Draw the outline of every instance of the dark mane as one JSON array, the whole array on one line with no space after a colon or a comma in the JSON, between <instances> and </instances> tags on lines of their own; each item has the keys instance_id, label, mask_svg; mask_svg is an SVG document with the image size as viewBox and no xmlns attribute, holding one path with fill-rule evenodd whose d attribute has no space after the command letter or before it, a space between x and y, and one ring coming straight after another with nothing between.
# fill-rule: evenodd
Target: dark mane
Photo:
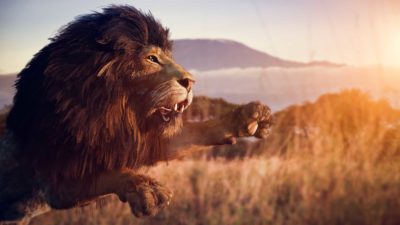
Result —
<instances>
[{"instance_id":1,"label":"dark mane","mask_svg":"<svg viewBox=\"0 0 400 225\"><path fill-rule=\"evenodd\" d=\"M134 99L131 94L135 88L135 78L145 74L138 60L138 56L142 48L147 45L155 45L166 51L170 51L171 43L168 38L168 29L162 27L150 13L146 14L130 6L110 6L101 12L97 12L77 18L74 22L67 25L38 53L19 74L16 84L17 93L14 98L14 105L7 120L7 128L17 140L20 157L27 166L38 171L42 178L81 178L85 175L95 174L104 170L125 167L138 167L152 163L166 154L162 149L163 140L154 140L154 130L146 130L141 117L140 110L141 104L140 99ZM147 141L150 136L153 141Z\"/></svg>"}]
</instances>

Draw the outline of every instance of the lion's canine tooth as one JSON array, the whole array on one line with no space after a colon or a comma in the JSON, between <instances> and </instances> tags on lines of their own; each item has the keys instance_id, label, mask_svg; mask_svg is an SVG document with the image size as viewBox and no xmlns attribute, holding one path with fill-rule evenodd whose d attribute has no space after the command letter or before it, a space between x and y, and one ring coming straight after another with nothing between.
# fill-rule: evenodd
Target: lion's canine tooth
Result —
<instances>
[{"instance_id":1,"label":"lion's canine tooth","mask_svg":"<svg viewBox=\"0 0 400 225\"><path fill-rule=\"evenodd\" d=\"M174 106L174 110L177 111L178 107L178 106L177 102Z\"/></svg>"}]
</instances>

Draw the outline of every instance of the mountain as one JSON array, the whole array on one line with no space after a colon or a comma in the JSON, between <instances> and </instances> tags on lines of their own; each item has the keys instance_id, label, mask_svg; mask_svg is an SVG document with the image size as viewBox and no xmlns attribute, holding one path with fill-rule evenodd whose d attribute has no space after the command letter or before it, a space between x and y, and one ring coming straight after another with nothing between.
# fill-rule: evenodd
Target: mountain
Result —
<instances>
[{"instance_id":1,"label":"mountain","mask_svg":"<svg viewBox=\"0 0 400 225\"><path fill-rule=\"evenodd\" d=\"M318 61L307 63L298 62L281 59L260 51L251 48L241 43L229 40L215 39L179 39L174 41L173 52L174 57L178 63L183 65L187 69L193 69L201 71L237 67L237 68L260 67L281 67L285 68L296 67L322 66L323 67L336 67L341 65L324 61L318 62Z\"/></svg>"}]
</instances>

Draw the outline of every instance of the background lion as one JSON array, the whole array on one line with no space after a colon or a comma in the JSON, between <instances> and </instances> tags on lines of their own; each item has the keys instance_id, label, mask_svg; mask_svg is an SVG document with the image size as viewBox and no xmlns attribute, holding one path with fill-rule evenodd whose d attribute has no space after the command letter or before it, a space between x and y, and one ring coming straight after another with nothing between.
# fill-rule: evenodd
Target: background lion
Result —
<instances>
[{"instance_id":1,"label":"background lion","mask_svg":"<svg viewBox=\"0 0 400 225\"><path fill-rule=\"evenodd\" d=\"M214 145L234 143L236 137L253 135L262 139L267 135L270 122L270 108L254 102L237 108L222 118L203 122L182 124L181 113L191 104L193 96L192 87L195 81L192 75L174 61L171 55L172 44L168 37L168 29L164 28L150 15L128 6L111 6L101 12L82 16L69 24L40 51L18 75L14 104L7 118L6 129L0 144L0 221L23 220L45 211L50 207L56 209L65 209L86 204L104 195L114 193L123 201L128 201L135 216L152 215L159 209L168 204L172 196L172 192L151 178L136 172L139 167L152 165L157 162L173 159L195 150Z\"/></svg>"}]
</instances>

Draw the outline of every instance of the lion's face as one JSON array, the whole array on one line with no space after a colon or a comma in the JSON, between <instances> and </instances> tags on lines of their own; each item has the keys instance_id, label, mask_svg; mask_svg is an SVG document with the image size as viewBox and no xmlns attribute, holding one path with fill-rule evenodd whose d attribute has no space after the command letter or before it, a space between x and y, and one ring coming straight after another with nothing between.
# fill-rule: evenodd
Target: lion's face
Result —
<instances>
[{"instance_id":1,"label":"lion's face","mask_svg":"<svg viewBox=\"0 0 400 225\"><path fill-rule=\"evenodd\" d=\"M135 98L140 109L140 113L147 119L146 124L151 124L157 128L163 130L163 135L169 137L176 133L181 128L181 116L184 110L186 110L191 103L193 98L193 93L192 86L194 83L194 79L190 73L174 61L169 51L164 51L159 47L150 45L143 48L139 55L141 66L141 75L134 79L136 83L134 92Z\"/></svg>"}]
</instances>

